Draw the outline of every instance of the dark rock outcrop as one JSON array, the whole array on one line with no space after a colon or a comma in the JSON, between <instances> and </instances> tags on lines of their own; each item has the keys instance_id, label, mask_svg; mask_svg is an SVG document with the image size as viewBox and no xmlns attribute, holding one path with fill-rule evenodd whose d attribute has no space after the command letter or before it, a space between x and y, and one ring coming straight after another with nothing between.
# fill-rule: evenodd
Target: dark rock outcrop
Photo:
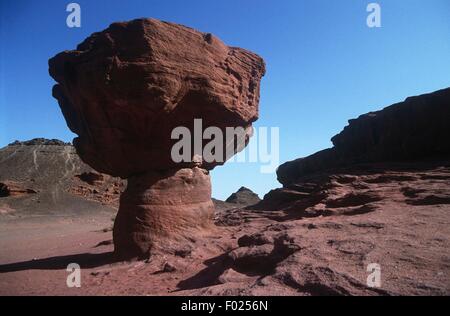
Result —
<instances>
[{"instance_id":1,"label":"dark rock outcrop","mask_svg":"<svg viewBox=\"0 0 450 316\"><path fill-rule=\"evenodd\" d=\"M29 188L24 187L21 183L10 181L6 181L4 182L0 182L0 197L19 196L30 194L34 194L38 192L34 190Z\"/></svg>"},{"instance_id":2,"label":"dark rock outcrop","mask_svg":"<svg viewBox=\"0 0 450 316\"><path fill-rule=\"evenodd\" d=\"M260 202L261 200L258 195L249 189L245 187L241 187L238 191L233 193L224 201L212 198L215 208L216 212L229 211L235 209L249 207L256 204Z\"/></svg>"},{"instance_id":3,"label":"dark rock outcrop","mask_svg":"<svg viewBox=\"0 0 450 316\"><path fill-rule=\"evenodd\" d=\"M36 146L40 145L49 146L71 146L71 142L64 142L60 140L56 139L36 138L26 141L19 141L17 140L9 144L8 146Z\"/></svg>"},{"instance_id":4,"label":"dark rock outcrop","mask_svg":"<svg viewBox=\"0 0 450 316\"><path fill-rule=\"evenodd\" d=\"M392 105L382 110L365 114L356 119L350 120L348 126L339 134L332 138L334 147L294 161L281 165L277 171L278 179L282 184L287 186L295 183L297 179L303 176L333 168L365 163L411 161L437 157L442 157L450 155L450 126L449 122L450 116L450 88L432 93L408 98L403 102Z\"/></svg>"},{"instance_id":5,"label":"dark rock outcrop","mask_svg":"<svg viewBox=\"0 0 450 316\"><path fill-rule=\"evenodd\" d=\"M241 187L238 191L232 194L227 198L225 202L229 203L242 205L247 206L255 204L261 201L261 200L258 195L249 189L245 187Z\"/></svg>"},{"instance_id":6,"label":"dark rock outcrop","mask_svg":"<svg viewBox=\"0 0 450 316\"><path fill-rule=\"evenodd\" d=\"M98 173L94 172L84 172L81 174L76 176L81 180L91 185L93 185L100 184L104 182L104 178L103 174Z\"/></svg>"},{"instance_id":7,"label":"dark rock outcrop","mask_svg":"<svg viewBox=\"0 0 450 316\"><path fill-rule=\"evenodd\" d=\"M124 257L146 256L150 248L157 248L158 238L185 239L184 232L200 228L202 224L212 222L213 206L210 196L210 183L207 171L222 163L244 147L252 133L251 125L258 117L259 91L260 81L265 72L264 62L259 56L246 50L228 46L214 36L183 26L151 19L141 19L123 23L115 23L102 32L95 33L78 46L76 50L63 52L49 60L50 74L57 82L53 89L53 95L58 101L70 129L79 136L74 139L74 145L83 160L99 172L130 179L130 184L122 200L115 226L114 237L117 254ZM205 160L193 141L189 162L177 163L171 158L171 150L176 141L171 136L173 129L181 126L186 127L193 135L195 119L202 119L202 129L215 126L224 132L227 127L241 127L245 132L237 142L244 146L236 146L227 142L223 144L224 159ZM158 196L166 198L155 204L150 203L150 197L159 201ZM193 175L201 175L198 182ZM158 243L165 248L167 243ZM205 143L200 140L202 150Z\"/></svg>"}]
</instances>

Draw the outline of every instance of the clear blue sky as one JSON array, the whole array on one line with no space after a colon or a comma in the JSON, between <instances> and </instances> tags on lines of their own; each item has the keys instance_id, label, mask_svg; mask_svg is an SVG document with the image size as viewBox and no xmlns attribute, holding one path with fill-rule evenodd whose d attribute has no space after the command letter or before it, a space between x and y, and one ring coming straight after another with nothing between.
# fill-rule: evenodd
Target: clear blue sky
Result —
<instances>
[{"instance_id":1,"label":"clear blue sky","mask_svg":"<svg viewBox=\"0 0 450 316\"><path fill-rule=\"evenodd\" d=\"M450 86L450 0L393 0L377 1L382 7L382 28L372 30L366 26L366 5L373 0L215 0L165 1L145 0L110 1L102 0L79 0L82 10L82 28L73 30L66 26L66 5L72 1L50 0L42 1L0 0L0 59L0 148L15 139L24 140L36 137L58 138L68 141L74 137L67 127L56 102L51 96L52 79L48 75L47 60L60 51L71 49L93 32L104 29L112 22L143 17L151 17L188 25L201 31L213 33L230 45L244 47L261 55L267 63L267 73L262 84L259 126L280 126L280 148L281 162L308 155L331 145L329 139L346 125L347 120L369 111L379 109L412 95L424 93ZM278 185L275 174L260 174L258 164L230 164L213 170L213 196L223 199L244 184L261 195Z\"/></svg>"}]
</instances>

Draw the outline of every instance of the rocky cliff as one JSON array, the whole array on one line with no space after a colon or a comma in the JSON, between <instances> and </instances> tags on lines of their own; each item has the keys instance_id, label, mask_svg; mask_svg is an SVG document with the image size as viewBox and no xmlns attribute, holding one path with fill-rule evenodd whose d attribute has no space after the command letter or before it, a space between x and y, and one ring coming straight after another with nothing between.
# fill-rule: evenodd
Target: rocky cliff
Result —
<instances>
[{"instance_id":1,"label":"rocky cliff","mask_svg":"<svg viewBox=\"0 0 450 316\"><path fill-rule=\"evenodd\" d=\"M281 165L277 171L278 179L284 186L294 183L299 177L333 168L365 163L384 162L397 162L439 158L450 156L450 141L448 135L450 135L450 87L436 92L408 98L403 102L392 105L382 110L365 114L356 119L352 119L342 132L332 138L334 147L294 161Z\"/></svg>"}]
</instances>

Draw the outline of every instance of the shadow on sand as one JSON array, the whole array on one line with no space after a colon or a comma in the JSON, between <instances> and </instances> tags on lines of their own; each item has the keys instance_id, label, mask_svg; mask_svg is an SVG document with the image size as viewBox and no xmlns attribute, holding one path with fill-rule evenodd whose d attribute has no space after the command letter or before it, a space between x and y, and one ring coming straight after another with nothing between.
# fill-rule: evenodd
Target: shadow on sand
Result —
<instances>
[{"instance_id":1,"label":"shadow on sand","mask_svg":"<svg viewBox=\"0 0 450 316\"><path fill-rule=\"evenodd\" d=\"M225 253L221 255L204 261L204 263L207 267L193 276L185 280L181 281L177 284L178 289L173 292L187 290L197 289L209 286L220 284L218 281L218 277L227 269L231 267L231 262Z\"/></svg>"},{"instance_id":2,"label":"shadow on sand","mask_svg":"<svg viewBox=\"0 0 450 316\"><path fill-rule=\"evenodd\" d=\"M108 264L111 264L117 262L113 252L107 252L96 254L89 253L85 253L63 256L58 256L46 258L0 265L0 273L14 272L28 270L53 270L66 269L70 263L75 263L79 264L81 268L94 268Z\"/></svg>"}]
</instances>

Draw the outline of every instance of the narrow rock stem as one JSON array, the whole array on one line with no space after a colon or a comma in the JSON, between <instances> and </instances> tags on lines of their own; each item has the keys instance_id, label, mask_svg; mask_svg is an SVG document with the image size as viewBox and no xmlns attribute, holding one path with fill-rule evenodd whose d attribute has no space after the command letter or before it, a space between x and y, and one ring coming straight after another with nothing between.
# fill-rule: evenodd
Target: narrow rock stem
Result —
<instances>
[{"instance_id":1,"label":"narrow rock stem","mask_svg":"<svg viewBox=\"0 0 450 316\"><path fill-rule=\"evenodd\" d=\"M141 258L148 257L152 251L189 238L199 231L212 225L213 212L214 208L211 198L211 190L210 177L207 171L199 168L172 170L161 172L151 172L128 178L128 187L121 197L119 210L114 224L113 235L115 251L116 255L121 258Z\"/></svg>"}]
</instances>

